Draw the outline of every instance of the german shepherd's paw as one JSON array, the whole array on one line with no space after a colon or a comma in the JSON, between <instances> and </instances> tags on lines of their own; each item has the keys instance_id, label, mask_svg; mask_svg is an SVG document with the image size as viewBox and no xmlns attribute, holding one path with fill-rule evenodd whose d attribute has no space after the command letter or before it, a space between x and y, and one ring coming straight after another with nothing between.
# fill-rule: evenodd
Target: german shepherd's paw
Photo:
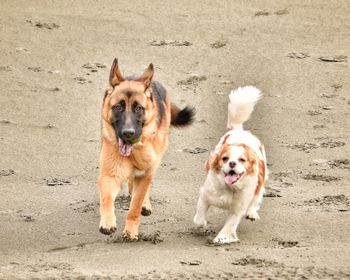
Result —
<instances>
[{"instance_id":1,"label":"german shepherd's paw","mask_svg":"<svg viewBox=\"0 0 350 280\"><path fill-rule=\"evenodd\" d=\"M116 231L116 223L115 221L109 224L104 221L101 221L100 223L99 230L102 234L109 235Z\"/></svg>"},{"instance_id":2,"label":"german shepherd's paw","mask_svg":"<svg viewBox=\"0 0 350 280\"><path fill-rule=\"evenodd\" d=\"M100 226L99 230L102 234L109 235L116 231L116 227L108 228L110 229L101 227Z\"/></svg>"},{"instance_id":3,"label":"german shepherd's paw","mask_svg":"<svg viewBox=\"0 0 350 280\"><path fill-rule=\"evenodd\" d=\"M150 216L152 213L152 209L145 206L143 206L141 211L141 215L146 216Z\"/></svg>"},{"instance_id":4,"label":"german shepherd's paw","mask_svg":"<svg viewBox=\"0 0 350 280\"><path fill-rule=\"evenodd\" d=\"M123 236L123 241L129 242L134 241L138 241L138 235L133 235L128 231L124 231Z\"/></svg>"},{"instance_id":5,"label":"german shepherd's paw","mask_svg":"<svg viewBox=\"0 0 350 280\"><path fill-rule=\"evenodd\" d=\"M136 222L129 220L127 220L125 226L124 230L123 231L123 239L127 241L134 241L138 240L139 224Z\"/></svg>"}]
</instances>

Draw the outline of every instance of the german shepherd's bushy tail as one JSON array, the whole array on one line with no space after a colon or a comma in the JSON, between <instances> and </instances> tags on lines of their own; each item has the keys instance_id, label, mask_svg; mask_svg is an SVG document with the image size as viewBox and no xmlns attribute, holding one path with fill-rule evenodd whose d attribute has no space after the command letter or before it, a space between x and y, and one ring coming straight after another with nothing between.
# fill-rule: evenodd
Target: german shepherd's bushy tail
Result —
<instances>
[{"instance_id":1,"label":"german shepherd's bushy tail","mask_svg":"<svg viewBox=\"0 0 350 280\"><path fill-rule=\"evenodd\" d=\"M195 114L195 110L193 107L187 106L183 109L182 110L178 108L175 104L172 103L171 106L171 125L177 127L184 127L189 125L193 123Z\"/></svg>"}]
</instances>

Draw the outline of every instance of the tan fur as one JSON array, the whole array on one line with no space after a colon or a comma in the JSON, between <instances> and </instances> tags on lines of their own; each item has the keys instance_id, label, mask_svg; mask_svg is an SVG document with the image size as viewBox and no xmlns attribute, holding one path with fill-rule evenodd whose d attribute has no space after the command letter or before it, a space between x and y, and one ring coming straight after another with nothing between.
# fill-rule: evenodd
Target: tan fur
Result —
<instances>
[{"instance_id":1,"label":"tan fur","mask_svg":"<svg viewBox=\"0 0 350 280\"><path fill-rule=\"evenodd\" d=\"M100 161L99 189L100 193L100 206L101 222L100 227L113 231L115 230L115 226L114 201L121 187L122 182L129 181L129 191L132 195L131 205L125 223L124 235L132 239L137 239L139 229L141 208L144 203L149 204L149 188L155 172L168 145L168 135L171 117L171 108L169 96L165 101L165 115L158 124L158 111L155 99L150 98L152 89L149 87L153 72L153 66L152 69L147 69L139 80L124 80L122 77L118 68L111 69L111 87L106 91L102 108L102 145ZM145 108L145 123L143 129L141 142L134 145L133 153L128 157L124 157L119 153L117 140L112 125L112 106L118 103L123 97L128 107L135 100ZM129 99L124 96L129 91L136 93ZM135 176L136 172L143 172L143 176Z\"/></svg>"}]
</instances>

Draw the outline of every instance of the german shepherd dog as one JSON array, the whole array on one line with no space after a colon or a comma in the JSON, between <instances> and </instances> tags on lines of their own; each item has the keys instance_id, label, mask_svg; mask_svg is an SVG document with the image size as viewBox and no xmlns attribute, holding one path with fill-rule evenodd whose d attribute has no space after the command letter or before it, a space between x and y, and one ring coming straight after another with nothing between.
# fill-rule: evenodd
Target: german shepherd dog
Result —
<instances>
[{"instance_id":1,"label":"german shepherd dog","mask_svg":"<svg viewBox=\"0 0 350 280\"><path fill-rule=\"evenodd\" d=\"M194 108L188 106L181 110L171 102L165 88L158 81L152 81L154 71L153 64L149 65L142 75L138 77L133 76L124 78L119 69L117 59L114 59L110 72L109 85L105 92L102 108L102 144L100 160L100 172L98 182L100 197L100 213L101 217L99 229L102 234L110 234L116 230L116 220L114 202L121 188L123 182L128 182L128 188L131 195L131 203L127 216L123 233L124 238L132 240L138 240L140 220L140 214L147 216L151 214L152 210L150 200L150 186L154 175L166 150L168 143L168 136L170 125L181 127L189 125L193 122L195 113Z\"/></svg>"}]
</instances>

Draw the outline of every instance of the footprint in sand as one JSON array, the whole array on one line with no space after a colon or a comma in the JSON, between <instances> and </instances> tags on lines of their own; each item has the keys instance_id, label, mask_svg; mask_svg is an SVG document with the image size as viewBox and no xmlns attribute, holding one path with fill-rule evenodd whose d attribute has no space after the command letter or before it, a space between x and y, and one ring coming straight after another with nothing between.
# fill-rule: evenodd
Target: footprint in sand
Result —
<instances>
[{"instance_id":1,"label":"footprint in sand","mask_svg":"<svg viewBox=\"0 0 350 280\"><path fill-rule=\"evenodd\" d=\"M334 210L341 212L346 212L350 210L350 199L343 194L339 194L341 195L328 195L321 197L308 200L303 202L304 206L315 206L327 211Z\"/></svg>"}]
</instances>

